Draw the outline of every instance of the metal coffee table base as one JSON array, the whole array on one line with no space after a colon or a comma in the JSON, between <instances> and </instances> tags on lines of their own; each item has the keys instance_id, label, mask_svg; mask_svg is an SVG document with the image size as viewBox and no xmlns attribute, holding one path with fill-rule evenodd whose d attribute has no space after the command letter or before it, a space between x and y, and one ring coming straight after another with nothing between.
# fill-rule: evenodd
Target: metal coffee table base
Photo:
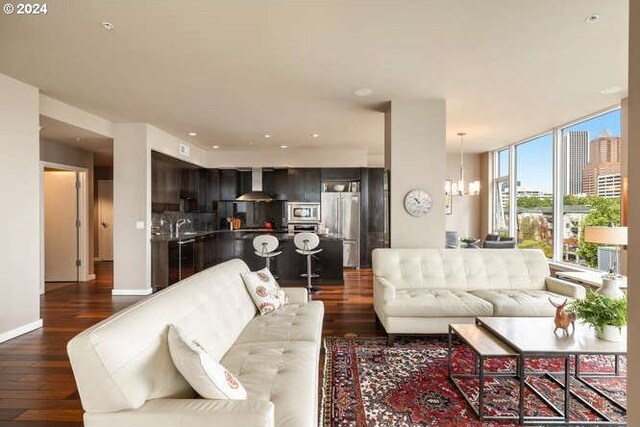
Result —
<instances>
[{"instance_id":1,"label":"metal coffee table base","mask_svg":"<svg viewBox=\"0 0 640 427\"><path fill-rule=\"evenodd\" d=\"M448 346L448 375L450 380L479 419L484 421L495 420L515 420L519 417L507 416L494 416L485 415L485 380L488 378L517 378L519 370L519 357L509 349L504 347L482 348L477 345L477 339L483 339L487 340L496 339L490 333L475 325L449 325ZM475 355L474 370L473 374L463 373L453 373L452 359L453 347L452 340L454 334L456 335L472 349ZM517 367L515 372L485 372L485 360L494 358L515 358ZM477 378L479 383L478 386L478 393L477 406L460 385L459 379L470 379Z\"/></svg>"},{"instance_id":2,"label":"metal coffee table base","mask_svg":"<svg viewBox=\"0 0 640 427\"><path fill-rule=\"evenodd\" d=\"M621 377L619 366L619 354L615 355L614 374L590 373L580 372L580 354L532 353L520 354L481 325L455 325L449 325L448 344L448 374L449 378L471 409L481 421L496 420L518 420L521 425L572 425L625 426L626 424L613 420L577 393L571 389L571 381L578 382L626 414L626 407L589 382L587 378ZM518 379L519 388L518 411L517 416L504 416L486 415L485 406L485 379L498 377ZM475 357L473 373L453 373L453 338L454 334L473 350ZM563 390L564 398L562 409L554 403L526 379L532 377L544 377ZM564 372L553 373L525 371L526 359L544 359L562 359L564 363ZM556 416L525 416L525 390L532 391ZM493 358L516 358L516 372L485 372L485 360ZM602 418L596 421L571 421L570 416L570 404L572 398ZM474 401L460 385L460 379L478 378L478 398ZM572 376L571 363L572 356L575 362L575 370Z\"/></svg>"}]
</instances>

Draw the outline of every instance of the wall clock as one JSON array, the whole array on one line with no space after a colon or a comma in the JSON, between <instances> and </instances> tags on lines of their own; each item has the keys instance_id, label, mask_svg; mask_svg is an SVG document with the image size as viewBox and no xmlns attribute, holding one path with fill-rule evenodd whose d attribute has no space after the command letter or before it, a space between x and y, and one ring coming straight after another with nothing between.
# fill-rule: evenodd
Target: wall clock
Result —
<instances>
[{"instance_id":1,"label":"wall clock","mask_svg":"<svg viewBox=\"0 0 640 427\"><path fill-rule=\"evenodd\" d=\"M424 215L429 212L432 206L432 199L430 195L427 191L418 189L414 189L407 193L404 199L404 206L406 211L411 215L417 217Z\"/></svg>"}]
</instances>

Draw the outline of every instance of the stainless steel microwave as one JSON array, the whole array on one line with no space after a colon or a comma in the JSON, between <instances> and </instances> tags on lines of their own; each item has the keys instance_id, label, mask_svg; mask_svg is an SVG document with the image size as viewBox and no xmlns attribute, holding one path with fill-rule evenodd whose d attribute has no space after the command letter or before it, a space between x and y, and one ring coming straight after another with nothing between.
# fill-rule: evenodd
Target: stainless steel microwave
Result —
<instances>
[{"instance_id":1,"label":"stainless steel microwave","mask_svg":"<svg viewBox=\"0 0 640 427\"><path fill-rule=\"evenodd\" d=\"M319 223L321 220L321 214L320 203L310 202L305 203L301 202L288 202L288 223Z\"/></svg>"}]
</instances>

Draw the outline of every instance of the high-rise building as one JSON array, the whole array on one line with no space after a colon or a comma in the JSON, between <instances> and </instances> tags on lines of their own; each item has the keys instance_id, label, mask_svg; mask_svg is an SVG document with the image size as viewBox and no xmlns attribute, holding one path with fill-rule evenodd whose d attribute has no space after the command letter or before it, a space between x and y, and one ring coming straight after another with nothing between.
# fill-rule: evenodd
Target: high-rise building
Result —
<instances>
[{"instance_id":1,"label":"high-rise building","mask_svg":"<svg viewBox=\"0 0 640 427\"><path fill-rule=\"evenodd\" d=\"M568 162L565 179L565 194L577 195L583 192L583 170L589 161L589 135L588 131L569 131L564 136L564 145Z\"/></svg>"},{"instance_id":2,"label":"high-rise building","mask_svg":"<svg viewBox=\"0 0 640 427\"><path fill-rule=\"evenodd\" d=\"M607 197L620 197L621 157L621 141L619 136L612 136L605 130L600 136L590 142L589 152L589 163L584 167L582 175L582 192L588 195Z\"/></svg>"}]
</instances>

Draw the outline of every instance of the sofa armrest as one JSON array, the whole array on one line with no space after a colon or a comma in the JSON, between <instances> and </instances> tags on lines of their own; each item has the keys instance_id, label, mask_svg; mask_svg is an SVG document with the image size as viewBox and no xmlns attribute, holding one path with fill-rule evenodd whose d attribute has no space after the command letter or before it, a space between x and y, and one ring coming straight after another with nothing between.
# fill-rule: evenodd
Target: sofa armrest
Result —
<instances>
[{"instance_id":1,"label":"sofa armrest","mask_svg":"<svg viewBox=\"0 0 640 427\"><path fill-rule=\"evenodd\" d=\"M374 276L374 299L381 301L391 300L396 298L395 286L385 278L378 276Z\"/></svg>"},{"instance_id":2,"label":"sofa armrest","mask_svg":"<svg viewBox=\"0 0 640 427\"><path fill-rule=\"evenodd\" d=\"M546 277L546 287L548 291L578 299L583 299L586 295L586 291L584 287L578 284L572 283L568 281L553 277Z\"/></svg>"},{"instance_id":3,"label":"sofa armrest","mask_svg":"<svg viewBox=\"0 0 640 427\"><path fill-rule=\"evenodd\" d=\"M111 427L116 426L139 427L175 426L205 427L218 426L249 427L271 427L275 425L273 403L268 401L191 399L157 399L148 401L139 409L108 413L85 413L84 418L86 427Z\"/></svg>"},{"instance_id":4,"label":"sofa armrest","mask_svg":"<svg viewBox=\"0 0 640 427\"><path fill-rule=\"evenodd\" d=\"M296 304L303 304L308 302L308 292L306 288L298 287L293 288L293 287L288 288L282 287L289 299L289 303Z\"/></svg>"}]
</instances>

